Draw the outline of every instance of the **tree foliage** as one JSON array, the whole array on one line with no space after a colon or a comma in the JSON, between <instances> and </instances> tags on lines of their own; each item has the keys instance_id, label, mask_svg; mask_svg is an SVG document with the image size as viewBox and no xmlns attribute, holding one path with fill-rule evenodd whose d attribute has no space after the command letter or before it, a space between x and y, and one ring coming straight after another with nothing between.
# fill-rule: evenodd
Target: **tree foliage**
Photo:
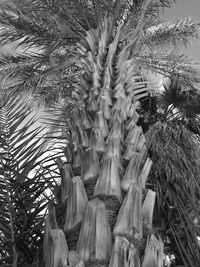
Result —
<instances>
[{"instance_id":1,"label":"tree foliage","mask_svg":"<svg viewBox=\"0 0 200 267\"><path fill-rule=\"evenodd\" d=\"M180 263L184 263L185 266L196 266L200 259L198 242L197 238L200 234L198 224L199 226L199 198L200 200L199 189L200 183L198 178L200 169L200 166L198 161L199 147L196 146L195 140L191 137L191 133L180 121L174 120L172 121L158 122L151 127L146 136L149 153L153 161L153 165L150 176L149 182L157 193L157 210L156 214L160 214L159 217L154 217L158 225L162 225L162 231L165 238L166 251L167 251L175 255L176 260L176 264Z\"/></svg>"},{"instance_id":2,"label":"tree foliage","mask_svg":"<svg viewBox=\"0 0 200 267\"><path fill-rule=\"evenodd\" d=\"M182 45L187 45L190 40L199 36L199 23L186 19L173 24L169 24L163 23L159 16L162 8L169 7L176 1L170 0L149 1L144 0L140 1L111 1L70 0L66 1L60 0L45 1L41 0L33 1L23 1L13 0L1 4L1 14L0 23L1 25L0 38L2 44L6 44L12 42L17 42L19 47L23 47L32 51L32 53L20 55L6 55L1 58L0 65L2 75L17 79L16 86L9 88L18 93L29 90L34 95L45 102L50 103L57 101L61 98L67 98L72 97L72 93L75 89L75 84L79 79L81 71L80 66L76 61L79 59L77 42L83 43L87 31L92 29L96 30L106 18L110 18L110 39L114 38L115 34L117 28L121 27L120 41L122 48L129 47L130 53L130 57L139 68L156 72L160 72L167 76L173 74L179 73L186 79L199 80L198 72L194 65L186 58L180 55L174 55L173 48ZM164 54L162 47L166 48Z\"/></svg>"},{"instance_id":3,"label":"tree foliage","mask_svg":"<svg viewBox=\"0 0 200 267\"><path fill-rule=\"evenodd\" d=\"M12 266L25 266L32 263L38 251L38 247L42 240L43 234L43 227L44 215L47 205L52 197L51 190L54 186L58 174L56 170L51 151L51 147L48 147L48 143L44 136L44 128L37 124L30 107L30 103L18 97L15 100L5 95L1 95L0 116L0 237L0 264L15 264Z\"/></svg>"}]
</instances>

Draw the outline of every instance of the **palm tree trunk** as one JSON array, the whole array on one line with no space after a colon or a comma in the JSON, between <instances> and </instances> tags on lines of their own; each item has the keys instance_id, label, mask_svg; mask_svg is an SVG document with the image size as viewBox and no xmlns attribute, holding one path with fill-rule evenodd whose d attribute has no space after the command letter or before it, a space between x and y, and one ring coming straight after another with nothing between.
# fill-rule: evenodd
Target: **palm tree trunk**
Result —
<instances>
[{"instance_id":1,"label":"palm tree trunk","mask_svg":"<svg viewBox=\"0 0 200 267\"><path fill-rule=\"evenodd\" d=\"M78 46L80 57L80 61L84 70L75 94L83 104L81 111L74 112L73 116L76 129L72 135L72 144L67 163L60 163L60 167L62 179L61 200L67 210L59 219L62 230L58 229L55 212L50 207L45 230L44 255L45 267L72 266L88 266L131 267L163 266L163 244L161 239L152 234L152 221L156 193L144 187L152 164L151 160L147 157L145 139L141 128L137 124L139 116L137 110L140 98L147 95L146 84L142 75L130 58L130 47L126 46L122 49L119 42L120 28L116 32L115 37L111 36L113 22L106 19L98 29L87 32L85 40Z\"/></svg>"}]
</instances>

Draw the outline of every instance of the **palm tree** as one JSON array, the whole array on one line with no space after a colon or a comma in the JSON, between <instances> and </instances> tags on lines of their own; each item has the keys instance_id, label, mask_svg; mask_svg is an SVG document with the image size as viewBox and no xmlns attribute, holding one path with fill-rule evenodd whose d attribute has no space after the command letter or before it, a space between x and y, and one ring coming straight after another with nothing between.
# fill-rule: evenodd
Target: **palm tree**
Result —
<instances>
[{"instance_id":1,"label":"palm tree","mask_svg":"<svg viewBox=\"0 0 200 267\"><path fill-rule=\"evenodd\" d=\"M198 81L198 73L188 60L171 52L171 48L181 43L187 43L190 38L197 37L199 24L187 20L172 26L160 23L159 12L161 7L169 5L174 1L165 0L155 1L50 1L35 0L31 2L27 1L13 1L16 6L4 5L1 22L4 28L1 37L4 42L19 40L19 44L42 46L43 50L39 55L9 57L11 66L7 65L7 56L2 61L2 70L19 79L20 90L30 88L34 90L49 85L49 90L56 88L58 80L52 82L57 73L62 81L76 73L74 82L64 93L67 110L67 116L58 120L65 125L62 137L69 141L65 151L67 163L58 160L62 180L61 187L57 190L56 207L49 206L49 213L46 220L43 257L45 266L141 266L163 266L163 244L159 231L152 226L156 192L146 182L153 162L147 155L146 141L141 127L137 125L139 101L148 95L150 88L145 71L149 70L167 75L180 75L183 80ZM198 266L199 250L195 245L196 256L191 266ZM53 22L49 20L52 8L55 15ZM196 244L195 236L190 243ZM161 48L166 47L164 55ZM65 70L70 61L70 67ZM62 82L63 89L66 83ZM67 60L73 56L73 60ZM74 62L74 52L76 57Z\"/></svg>"},{"instance_id":2,"label":"palm tree","mask_svg":"<svg viewBox=\"0 0 200 267\"><path fill-rule=\"evenodd\" d=\"M199 233L199 183L198 176L200 167L198 162L199 144L190 131L178 119L174 119L169 121L160 121L154 124L147 133L147 145L150 157L153 162L153 166L148 181L157 193L157 205L155 211L154 225L162 225L161 234L166 246L166 254L173 255L173 260L177 265L182 264L185 266L196 266L199 261L199 254L195 252L199 250L198 239ZM162 150L162 154L159 152Z\"/></svg>"},{"instance_id":3,"label":"palm tree","mask_svg":"<svg viewBox=\"0 0 200 267\"><path fill-rule=\"evenodd\" d=\"M58 174L56 172L55 163L52 156L48 156L51 152L51 148L44 136L45 129L37 124L36 118L30 108L30 103L26 100L19 97L14 100L11 97L1 93L0 103L0 237L0 266L27 266L34 261L38 252L38 248L43 239L44 214L48 204L52 197L51 191L54 187Z\"/></svg>"},{"instance_id":4,"label":"palm tree","mask_svg":"<svg viewBox=\"0 0 200 267\"><path fill-rule=\"evenodd\" d=\"M199 155L199 96L198 88L188 81L182 81L181 77L170 77L161 92L153 95L149 94L148 98L141 100L141 106L139 111L140 117L138 123L146 134L148 153L153 162L153 167L150 173L148 182L154 188L157 193L157 204L154 212L157 217L154 221L154 225L162 225L162 235L165 245L165 253L172 256L174 264L178 264L192 265L191 260L183 254L190 255L195 259L196 255L194 246L198 246L197 236L199 236L197 224L199 220L198 206L199 204L199 183L198 179L199 167L198 161ZM197 239L194 243L188 238L194 234L193 240ZM179 225L186 225L180 229ZM182 257L179 253L183 253ZM194 261L198 262L198 258ZM189 198L193 196L192 200Z\"/></svg>"}]
</instances>

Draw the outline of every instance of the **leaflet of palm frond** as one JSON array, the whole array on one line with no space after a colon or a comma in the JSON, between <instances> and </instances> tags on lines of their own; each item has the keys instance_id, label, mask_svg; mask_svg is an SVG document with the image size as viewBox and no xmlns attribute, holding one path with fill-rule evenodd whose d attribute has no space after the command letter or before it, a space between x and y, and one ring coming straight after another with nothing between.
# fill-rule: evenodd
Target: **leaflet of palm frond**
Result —
<instances>
[{"instance_id":1,"label":"leaflet of palm frond","mask_svg":"<svg viewBox=\"0 0 200 267\"><path fill-rule=\"evenodd\" d=\"M126 195L120 208L116 223L113 231L115 235L118 235L126 237L134 241L138 241L142 239L143 234L142 223L142 190L133 183L129 186L128 192Z\"/></svg>"},{"instance_id":2,"label":"leaflet of palm frond","mask_svg":"<svg viewBox=\"0 0 200 267\"><path fill-rule=\"evenodd\" d=\"M96 128L92 129L90 137L90 142L93 148L98 152L103 153L105 150L105 144L104 137L103 137L101 129L94 129Z\"/></svg>"},{"instance_id":3,"label":"leaflet of palm frond","mask_svg":"<svg viewBox=\"0 0 200 267\"><path fill-rule=\"evenodd\" d=\"M151 169L153 163L150 158L147 158L145 163L138 178L138 184L139 182L144 190L145 188L146 180L147 180L149 173Z\"/></svg>"},{"instance_id":4,"label":"leaflet of palm frond","mask_svg":"<svg viewBox=\"0 0 200 267\"><path fill-rule=\"evenodd\" d=\"M64 232L60 229L51 229L49 232L48 247L47 247L45 263L45 267L52 267L67 266L65 265L68 261L67 260L68 248L67 243Z\"/></svg>"},{"instance_id":5,"label":"leaflet of palm frond","mask_svg":"<svg viewBox=\"0 0 200 267\"><path fill-rule=\"evenodd\" d=\"M156 193L153 191L149 189L147 192L142 208L142 215L144 224L146 225L148 229L152 229L152 225L153 215L155 203Z\"/></svg>"},{"instance_id":6,"label":"leaflet of palm frond","mask_svg":"<svg viewBox=\"0 0 200 267\"><path fill-rule=\"evenodd\" d=\"M94 148L89 148L82 152L81 155L81 177L85 183L89 182L89 181L97 179L97 177L99 173L100 168L98 155Z\"/></svg>"},{"instance_id":7,"label":"leaflet of palm frond","mask_svg":"<svg viewBox=\"0 0 200 267\"><path fill-rule=\"evenodd\" d=\"M103 111L103 114L106 119L109 120L111 116L111 113L108 100L106 96L100 96L99 105L100 112L101 111Z\"/></svg>"},{"instance_id":8,"label":"leaflet of palm frond","mask_svg":"<svg viewBox=\"0 0 200 267\"><path fill-rule=\"evenodd\" d=\"M137 249L135 248L133 244L129 242L126 238L119 236L115 236L115 240L112 251L109 267L129 267L133 266L136 267L140 267L139 253Z\"/></svg>"},{"instance_id":9,"label":"leaflet of palm frond","mask_svg":"<svg viewBox=\"0 0 200 267\"><path fill-rule=\"evenodd\" d=\"M96 185L95 184L94 196L104 195L107 196L115 196L121 203L122 199L122 194L120 185L119 168L120 167L119 160L115 157L104 157L100 171L99 177L98 177Z\"/></svg>"},{"instance_id":10,"label":"leaflet of palm frond","mask_svg":"<svg viewBox=\"0 0 200 267\"><path fill-rule=\"evenodd\" d=\"M163 243L160 237L158 241L157 238L153 235L151 235L151 236L147 242L145 252L144 259L142 265L142 267L163 267L163 257L164 253L163 252Z\"/></svg>"},{"instance_id":11,"label":"leaflet of palm frond","mask_svg":"<svg viewBox=\"0 0 200 267\"><path fill-rule=\"evenodd\" d=\"M86 130L92 128L92 123L91 119L87 113L84 109L81 109L80 111L81 123L85 130L86 128Z\"/></svg>"},{"instance_id":12,"label":"leaflet of palm frond","mask_svg":"<svg viewBox=\"0 0 200 267\"><path fill-rule=\"evenodd\" d=\"M102 111L98 111L98 113L97 111L94 119L94 127L101 130L102 132L103 137L106 137L108 134L108 127L107 122Z\"/></svg>"},{"instance_id":13,"label":"leaflet of palm frond","mask_svg":"<svg viewBox=\"0 0 200 267\"><path fill-rule=\"evenodd\" d=\"M71 186L68 198L66 210L67 210L65 221L64 230L66 233L74 229L80 225L82 221L83 215L88 201L86 193L84 188L83 183L79 176L75 176L77 177L72 178L72 186Z\"/></svg>"},{"instance_id":14,"label":"leaflet of palm frond","mask_svg":"<svg viewBox=\"0 0 200 267\"><path fill-rule=\"evenodd\" d=\"M59 168L61 176L61 202L63 203L68 196L71 189L72 182L71 180L74 175L70 164L63 163L62 161L58 164L59 166Z\"/></svg>"},{"instance_id":15,"label":"leaflet of palm frond","mask_svg":"<svg viewBox=\"0 0 200 267\"><path fill-rule=\"evenodd\" d=\"M88 202L85 213L81 228L76 250L82 259L86 262L90 259L94 262L98 261L100 263L109 261L111 253L111 249L112 245L111 236L110 226L109 225L107 212L105 206L103 202L96 198Z\"/></svg>"},{"instance_id":16,"label":"leaflet of palm frond","mask_svg":"<svg viewBox=\"0 0 200 267\"><path fill-rule=\"evenodd\" d=\"M142 73L140 68L137 68L137 66L133 60L132 58L131 58L126 61L126 86L129 84L130 86L132 83L134 89L138 82L138 85L145 85L145 78L143 73ZM132 92L131 87L128 86L128 88L126 87L126 91L128 92Z\"/></svg>"},{"instance_id":17,"label":"leaflet of palm frond","mask_svg":"<svg viewBox=\"0 0 200 267\"><path fill-rule=\"evenodd\" d=\"M144 77L141 75L142 76L132 75L135 74L135 68L133 68L132 72L134 73L127 78L129 79L126 79L126 88L125 86L126 92L130 93L134 93L132 94L137 95L140 91L141 93L145 90L141 90L146 88L147 91L147 81L145 81Z\"/></svg>"},{"instance_id":18,"label":"leaflet of palm frond","mask_svg":"<svg viewBox=\"0 0 200 267\"><path fill-rule=\"evenodd\" d=\"M129 188L132 183L138 185L138 181L139 173L140 172L142 159L140 153L136 153L138 152L132 154L131 159L129 162L128 167L127 165L126 171L121 182L121 186L124 191L127 192Z\"/></svg>"}]
</instances>

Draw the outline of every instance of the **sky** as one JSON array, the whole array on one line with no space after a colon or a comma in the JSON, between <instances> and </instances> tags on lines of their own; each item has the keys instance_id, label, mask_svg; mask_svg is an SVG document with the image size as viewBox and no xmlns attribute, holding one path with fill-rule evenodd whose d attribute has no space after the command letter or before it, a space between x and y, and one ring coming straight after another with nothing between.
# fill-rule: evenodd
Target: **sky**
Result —
<instances>
[{"instance_id":1,"label":"sky","mask_svg":"<svg viewBox=\"0 0 200 267\"><path fill-rule=\"evenodd\" d=\"M200 21L200 0L177 0L177 4L172 8L168 9L167 8L164 14L164 16L165 20L170 21L175 21L178 19L189 18L189 17L193 20ZM184 53L194 60L196 61L200 61L200 40L194 40L192 44L185 50L184 49Z\"/></svg>"}]
</instances>

